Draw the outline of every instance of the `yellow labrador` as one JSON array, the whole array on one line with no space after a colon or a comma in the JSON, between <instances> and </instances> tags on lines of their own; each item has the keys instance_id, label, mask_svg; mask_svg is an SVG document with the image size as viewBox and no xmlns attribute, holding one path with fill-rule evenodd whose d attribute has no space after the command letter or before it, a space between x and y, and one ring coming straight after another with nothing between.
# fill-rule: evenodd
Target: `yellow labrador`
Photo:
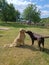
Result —
<instances>
[{"instance_id":1,"label":"yellow labrador","mask_svg":"<svg viewBox=\"0 0 49 65\"><path fill-rule=\"evenodd\" d=\"M25 41L24 43L25 39L25 33L26 31L24 29L20 29L18 36L15 38L13 43L9 45L10 44L3 46L6 47L13 47L17 46L24 45Z\"/></svg>"}]
</instances>

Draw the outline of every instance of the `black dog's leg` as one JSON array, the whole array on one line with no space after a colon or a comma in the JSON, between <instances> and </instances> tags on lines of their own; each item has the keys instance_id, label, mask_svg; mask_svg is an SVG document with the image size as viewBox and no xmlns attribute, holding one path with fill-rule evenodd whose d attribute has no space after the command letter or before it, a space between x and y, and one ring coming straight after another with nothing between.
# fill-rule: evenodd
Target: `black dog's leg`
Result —
<instances>
[{"instance_id":1,"label":"black dog's leg","mask_svg":"<svg viewBox=\"0 0 49 65\"><path fill-rule=\"evenodd\" d=\"M38 44L40 50L41 52L41 41L39 39Z\"/></svg>"},{"instance_id":2,"label":"black dog's leg","mask_svg":"<svg viewBox=\"0 0 49 65\"><path fill-rule=\"evenodd\" d=\"M43 47L43 52L44 50L44 38L40 38L38 42L38 45L41 51L41 43Z\"/></svg>"},{"instance_id":3,"label":"black dog's leg","mask_svg":"<svg viewBox=\"0 0 49 65\"><path fill-rule=\"evenodd\" d=\"M42 38L42 42L43 50L44 52L44 38Z\"/></svg>"},{"instance_id":4,"label":"black dog's leg","mask_svg":"<svg viewBox=\"0 0 49 65\"><path fill-rule=\"evenodd\" d=\"M34 45L34 40L32 38L32 45Z\"/></svg>"}]
</instances>

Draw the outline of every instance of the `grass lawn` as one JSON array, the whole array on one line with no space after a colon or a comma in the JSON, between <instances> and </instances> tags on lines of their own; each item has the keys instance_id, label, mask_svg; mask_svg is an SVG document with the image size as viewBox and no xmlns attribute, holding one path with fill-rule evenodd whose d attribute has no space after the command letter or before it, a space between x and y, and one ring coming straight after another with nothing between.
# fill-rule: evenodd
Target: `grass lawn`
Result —
<instances>
[{"instance_id":1,"label":"grass lawn","mask_svg":"<svg viewBox=\"0 0 49 65\"><path fill-rule=\"evenodd\" d=\"M26 25L24 25L13 23L0 23L0 28L3 27L7 27L11 29L7 30L0 30L0 65L49 65L49 39L45 39L45 51L44 52L40 51L39 50L38 45L36 40L34 46L31 46L31 39L30 38L26 33L25 46L21 47L5 48L1 47L4 46L6 44L11 44L17 35L18 35L20 27L21 28L23 28L27 30L31 30L33 32L43 35L49 35L49 29L43 28L39 27L41 28L37 27L34 27Z\"/></svg>"}]
</instances>

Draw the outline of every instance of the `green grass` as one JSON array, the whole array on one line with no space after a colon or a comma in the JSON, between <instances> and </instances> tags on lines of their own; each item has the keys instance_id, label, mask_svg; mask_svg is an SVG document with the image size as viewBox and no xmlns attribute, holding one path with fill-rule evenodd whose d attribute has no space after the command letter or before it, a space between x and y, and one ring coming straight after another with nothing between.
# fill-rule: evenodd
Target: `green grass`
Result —
<instances>
[{"instance_id":1,"label":"green grass","mask_svg":"<svg viewBox=\"0 0 49 65\"><path fill-rule=\"evenodd\" d=\"M43 52L42 51L39 51L38 45L37 42L35 42L34 46L31 46L31 40L30 37L26 33L25 46L22 47L4 48L2 46L4 46L5 44L9 44L12 43L16 36L18 35L19 31L20 28L23 28L27 30L31 30L31 31L42 35L49 35L49 29L43 28L42 27L40 28L40 27L32 27L32 26L28 26L28 25L21 25L21 24L16 24L16 23L0 23L0 27L8 27L8 28L11 28L9 30L0 30L0 35L2 35L2 36L0 36L0 65L39 65L40 64L40 65L49 65L49 39L45 39L45 51ZM1 47L2 47L2 48Z\"/></svg>"}]
</instances>

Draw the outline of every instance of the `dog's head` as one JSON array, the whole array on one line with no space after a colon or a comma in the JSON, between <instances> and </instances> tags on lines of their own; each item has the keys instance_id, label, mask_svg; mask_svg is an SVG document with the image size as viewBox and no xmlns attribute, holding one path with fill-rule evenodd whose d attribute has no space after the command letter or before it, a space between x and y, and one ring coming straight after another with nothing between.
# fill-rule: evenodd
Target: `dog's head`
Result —
<instances>
[{"instance_id":1,"label":"dog's head","mask_svg":"<svg viewBox=\"0 0 49 65\"><path fill-rule=\"evenodd\" d=\"M26 31L27 30L21 29L20 28L20 33L25 33Z\"/></svg>"},{"instance_id":2,"label":"dog's head","mask_svg":"<svg viewBox=\"0 0 49 65\"><path fill-rule=\"evenodd\" d=\"M32 32L28 30L28 31L25 32L29 34L31 33L32 33Z\"/></svg>"},{"instance_id":3,"label":"dog's head","mask_svg":"<svg viewBox=\"0 0 49 65\"><path fill-rule=\"evenodd\" d=\"M32 32L28 30L29 31L24 32L30 35L34 34Z\"/></svg>"}]
</instances>

